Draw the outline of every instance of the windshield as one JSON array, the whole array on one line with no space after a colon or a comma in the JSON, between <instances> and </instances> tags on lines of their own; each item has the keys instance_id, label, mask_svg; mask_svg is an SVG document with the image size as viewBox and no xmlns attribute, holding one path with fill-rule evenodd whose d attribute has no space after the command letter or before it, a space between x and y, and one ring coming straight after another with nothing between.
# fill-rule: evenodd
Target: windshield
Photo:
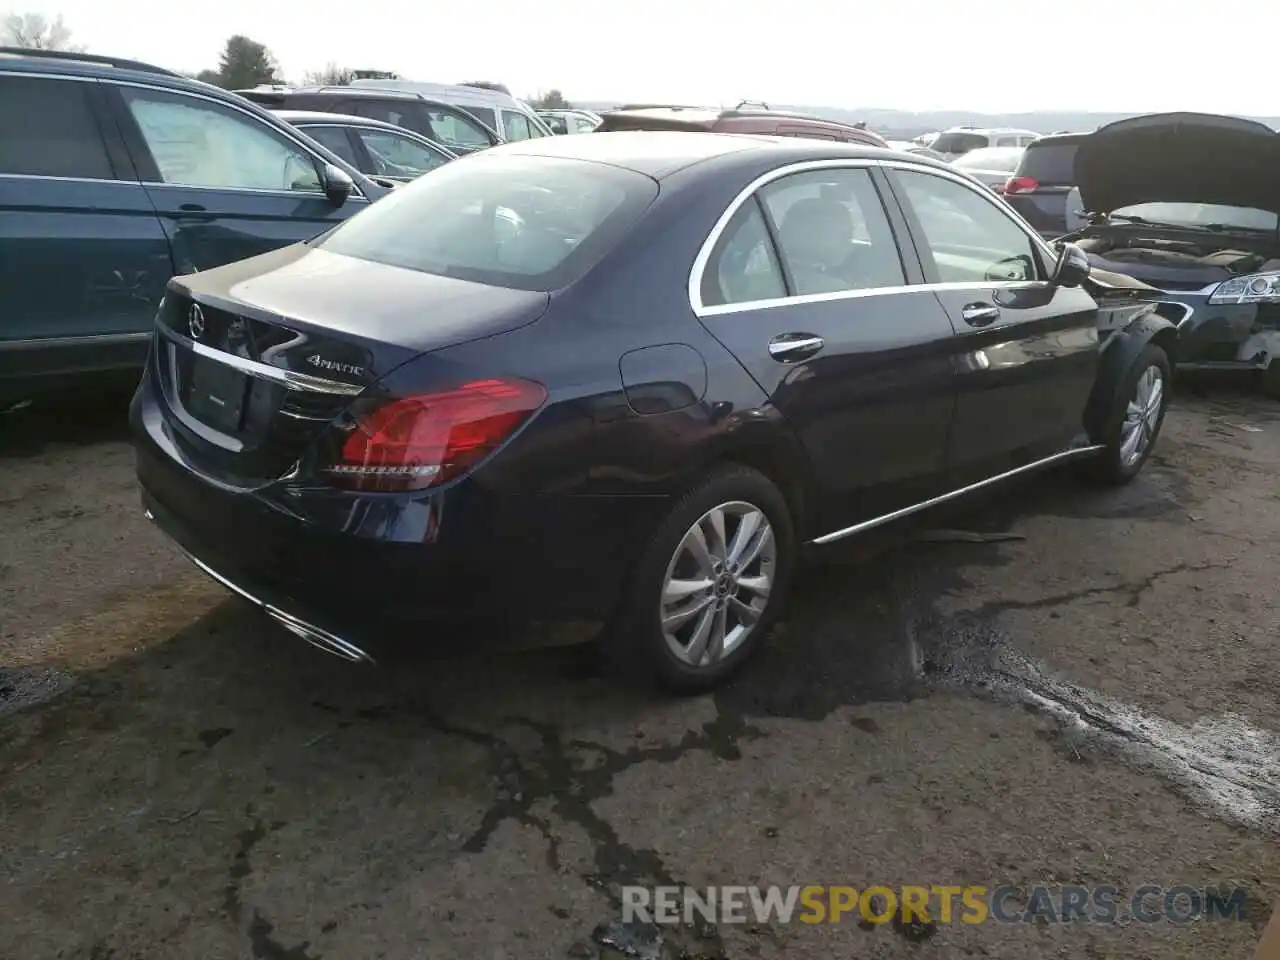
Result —
<instances>
[{"instance_id":1,"label":"windshield","mask_svg":"<svg viewBox=\"0 0 1280 960\"><path fill-rule=\"evenodd\" d=\"M1137 217L1143 220L1196 227L1221 226L1229 229L1274 232L1280 229L1280 214L1259 209L1212 204L1174 202L1153 202L1132 205L1112 211L1112 217Z\"/></svg>"},{"instance_id":2,"label":"windshield","mask_svg":"<svg viewBox=\"0 0 1280 960\"><path fill-rule=\"evenodd\" d=\"M984 135L969 133L954 132L941 134L930 146L934 150L941 153L956 154L963 154L975 149L988 146L988 138Z\"/></svg>"},{"instance_id":3,"label":"windshield","mask_svg":"<svg viewBox=\"0 0 1280 960\"><path fill-rule=\"evenodd\" d=\"M479 155L445 165L387 196L315 241L317 246L334 253L403 268L517 289L548 291L570 284L618 242L657 195L657 183L644 175L614 166L560 158Z\"/></svg>"},{"instance_id":4,"label":"windshield","mask_svg":"<svg viewBox=\"0 0 1280 960\"><path fill-rule=\"evenodd\" d=\"M1016 168L1023 152L1023 148L984 148L971 151L954 161L954 167L962 168L1007 172L1012 173Z\"/></svg>"}]
</instances>

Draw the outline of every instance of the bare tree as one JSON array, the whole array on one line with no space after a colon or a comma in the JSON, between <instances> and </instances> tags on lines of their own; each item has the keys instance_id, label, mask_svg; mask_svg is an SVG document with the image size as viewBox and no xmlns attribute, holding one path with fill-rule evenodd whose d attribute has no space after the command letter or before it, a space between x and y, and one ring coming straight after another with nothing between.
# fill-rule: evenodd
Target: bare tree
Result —
<instances>
[{"instance_id":1,"label":"bare tree","mask_svg":"<svg viewBox=\"0 0 1280 960\"><path fill-rule=\"evenodd\" d=\"M341 66L331 61L323 70L309 72L304 75L304 83L308 85L331 86L342 86L349 85L356 77L357 71Z\"/></svg>"},{"instance_id":2,"label":"bare tree","mask_svg":"<svg viewBox=\"0 0 1280 960\"><path fill-rule=\"evenodd\" d=\"M13 14L4 16L0 29L0 38L4 45L33 49L78 52L83 52L86 47L71 42L72 34L60 14L51 21L39 13Z\"/></svg>"}]
</instances>

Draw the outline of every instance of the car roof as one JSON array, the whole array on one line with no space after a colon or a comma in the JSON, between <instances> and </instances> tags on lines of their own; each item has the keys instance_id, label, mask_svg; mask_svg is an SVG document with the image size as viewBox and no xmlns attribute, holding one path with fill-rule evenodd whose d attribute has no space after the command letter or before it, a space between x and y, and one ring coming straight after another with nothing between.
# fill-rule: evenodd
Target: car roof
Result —
<instances>
[{"instance_id":1,"label":"car roof","mask_svg":"<svg viewBox=\"0 0 1280 960\"><path fill-rule=\"evenodd\" d=\"M116 77L122 72L145 74L152 77L158 76L182 80L188 79L171 70L139 61L78 52L41 50L20 47L0 46L0 67L21 65L25 69L32 67L39 69L53 68L61 72L91 75L109 74Z\"/></svg>"},{"instance_id":2,"label":"car roof","mask_svg":"<svg viewBox=\"0 0 1280 960\"><path fill-rule=\"evenodd\" d=\"M380 120L347 114L317 111L280 109L273 109L269 112L290 123L321 123L348 126L359 126L386 129L401 133L414 134L402 127Z\"/></svg>"},{"instance_id":3,"label":"car roof","mask_svg":"<svg viewBox=\"0 0 1280 960\"><path fill-rule=\"evenodd\" d=\"M629 169L660 180L703 161L714 160L731 166L740 162L744 168L756 166L773 156L780 163L827 159L884 159L890 153L884 147L804 138L731 133L680 131L617 131L573 137L547 137L505 144L484 152L483 156L511 156L515 155L561 157L604 163ZM949 169L947 165L929 158L894 152L893 158L900 161L907 158L924 166Z\"/></svg>"},{"instance_id":4,"label":"car roof","mask_svg":"<svg viewBox=\"0 0 1280 960\"><path fill-rule=\"evenodd\" d=\"M257 92L262 93L278 93L285 97L297 95L317 95L352 96L362 98L395 99L404 100L432 100L417 93L403 90L383 88L358 87L351 85L313 85L298 87L290 87L278 90L263 90L259 88L251 90L238 90L237 93Z\"/></svg>"}]
</instances>

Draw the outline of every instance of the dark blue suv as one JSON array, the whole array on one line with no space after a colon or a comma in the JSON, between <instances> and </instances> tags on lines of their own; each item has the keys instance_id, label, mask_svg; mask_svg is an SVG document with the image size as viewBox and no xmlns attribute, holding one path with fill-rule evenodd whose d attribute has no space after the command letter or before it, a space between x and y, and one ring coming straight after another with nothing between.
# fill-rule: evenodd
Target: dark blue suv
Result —
<instances>
[{"instance_id":1,"label":"dark blue suv","mask_svg":"<svg viewBox=\"0 0 1280 960\"><path fill-rule=\"evenodd\" d=\"M98 56L0 48L0 286L6 301L0 316L0 402L93 374L142 368L158 305L171 276L204 270L312 237L363 208L386 190L286 123L236 95L146 64Z\"/></svg>"}]
</instances>

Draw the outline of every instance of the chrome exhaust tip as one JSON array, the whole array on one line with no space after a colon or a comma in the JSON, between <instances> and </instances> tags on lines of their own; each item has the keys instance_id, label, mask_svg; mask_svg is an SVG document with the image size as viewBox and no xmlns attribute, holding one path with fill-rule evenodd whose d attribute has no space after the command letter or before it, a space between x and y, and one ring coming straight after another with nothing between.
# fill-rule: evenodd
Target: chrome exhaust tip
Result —
<instances>
[{"instance_id":1,"label":"chrome exhaust tip","mask_svg":"<svg viewBox=\"0 0 1280 960\"><path fill-rule=\"evenodd\" d=\"M269 604L221 574L188 551L182 550L187 558L197 567L221 585L252 603L289 631L318 649L352 663L376 663L375 659L362 648L333 634ZM147 519L153 519L151 511L146 510Z\"/></svg>"},{"instance_id":2,"label":"chrome exhaust tip","mask_svg":"<svg viewBox=\"0 0 1280 960\"><path fill-rule=\"evenodd\" d=\"M269 605L264 604L263 608L266 613L292 633L321 650L352 663L374 663L374 658L361 648L333 634Z\"/></svg>"}]
</instances>

